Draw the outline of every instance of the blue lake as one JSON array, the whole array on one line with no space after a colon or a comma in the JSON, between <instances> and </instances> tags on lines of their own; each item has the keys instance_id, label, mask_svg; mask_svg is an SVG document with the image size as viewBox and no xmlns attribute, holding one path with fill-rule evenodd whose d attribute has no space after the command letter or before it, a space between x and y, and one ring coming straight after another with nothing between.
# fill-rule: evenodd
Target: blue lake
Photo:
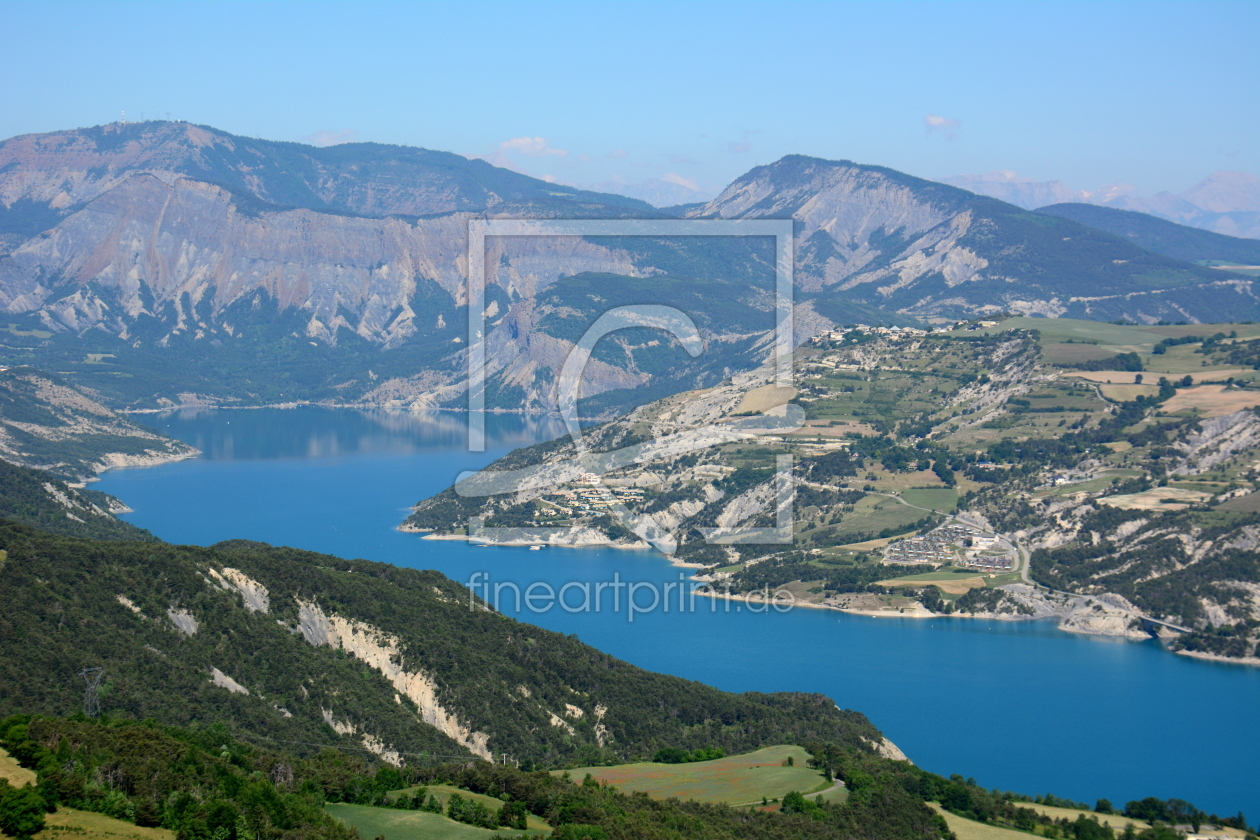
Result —
<instances>
[{"instance_id":1,"label":"blue lake","mask_svg":"<svg viewBox=\"0 0 1260 840\"><path fill-rule=\"evenodd\" d=\"M1260 669L1192 660L1166 653L1153 642L1117 641L1064 633L1044 622L870 618L812 609L756 613L738 605L698 598L694 610L662 609L630 617L624 605L614 612L606 589L601 612L517 611L505 592L502 611L555 631L577 634L583 641L642 667L705 682L730 691L816 691L865 714L916 763L937 773L970 775L987 787L1089 800L1104 796L1118 803L1147 796L1183 798L1210 812L1260 817ZM136 511L125 518L170 542L206 545L230 538L246 538L404 566L436 569L465 584L478 572L495 582L546 583L558 591L566 582L673 582L681 571L653 552L598 549L477 548L462 542L426 540L395 530L413 503L450 485L460 471L480 467L515 447L561 433L557 422L488 416L486 453L469 453L459 414L414 415L305 408L294 410L216 411L143 417L141 421L203 450L202 458L157 467L109 472L94 488L117 495ZM580 601L581 592L570 589L569 605Z\"/></svg>"}]
</instances>

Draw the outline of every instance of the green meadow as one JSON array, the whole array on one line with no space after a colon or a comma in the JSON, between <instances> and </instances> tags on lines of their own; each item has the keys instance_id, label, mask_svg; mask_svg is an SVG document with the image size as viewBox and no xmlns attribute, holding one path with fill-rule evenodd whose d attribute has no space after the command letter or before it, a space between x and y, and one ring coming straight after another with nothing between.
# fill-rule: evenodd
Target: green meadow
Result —
<instances>
[{"instance_id":1,"label":"green meadow","mask_svg":"<svg viewBox=\"0 0 1260 840\"><path fill-rule=\"evenodd\" d=\"M641 791L656 799L676 798L704 802L722 802L735 805L759 802L763 799L778 799L792 791L807 793L823 790L831 786L820 772L806 767L809 754L800 746L773 746L750 753L704 762L669 764L647 762L608 767L588 767L567 771L576 781L584 778L586 774L626 792ZM784 766L783 762L791 756L794 766Z\"/></svg>"}]
</instances>

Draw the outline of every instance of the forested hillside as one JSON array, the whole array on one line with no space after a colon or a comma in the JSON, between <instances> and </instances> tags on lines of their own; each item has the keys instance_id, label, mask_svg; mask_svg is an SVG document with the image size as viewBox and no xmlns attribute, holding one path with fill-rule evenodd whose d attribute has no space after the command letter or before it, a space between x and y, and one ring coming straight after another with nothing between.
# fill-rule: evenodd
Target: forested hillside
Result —
<instances>
[{"instance_id":1,"label":"forested hillside","mask_svg":"<svg viewBox=\"0 0 1260 840\"><path fill-rule=\"evenodd\" d=\"M155 540L149 532L115 517L111 510L120 504L117 499L97 491L75 489L44 471L21 467L0 460L0 518L27 525L58 535L113 540Z\"/></svg>"},{"instance_id":2,"label":"forested hillside","mask_svg":"<svg viewBox=\"0 0 1260 840\"><path fill-rule=\"evenodd\" d=\"M475 756L508 755L519 761L553 765L580 760L586 764L653 755L660 747L720 747L732 753L774 743L827 740L870 751L882 738L862 714L838 710L825 696L787 694L728 694L704 685L639 669L564 636L512 620L483 608L464 588L439 574L244 542L225 543L209 548L133 542L102 542L53 536L14 524L0 525L0 599L7 607L0 616L0 713L68 714L79 708L84 694L78 670L92 665L106 669L100 704L105 712L184 725L219 722L236 732L305 742L353 745L387 758L404 752Z\"/></svg>"}]
</instances>

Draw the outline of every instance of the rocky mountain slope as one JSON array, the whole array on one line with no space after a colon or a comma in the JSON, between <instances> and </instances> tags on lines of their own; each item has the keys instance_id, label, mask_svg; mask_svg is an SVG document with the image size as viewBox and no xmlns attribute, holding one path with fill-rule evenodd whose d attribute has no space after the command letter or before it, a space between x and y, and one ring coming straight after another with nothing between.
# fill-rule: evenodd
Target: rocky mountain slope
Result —
<instances>
[{"instance_id":1,"label":"rocky mountain slope","mask_svg":"<svg viewBox=\"0 0 1260 840\"><path fill-rule=\"evenodd\" d=\"M1255 311L1258 302L1249 279L1196 266L1145 251L1129 241L1068 221L1034 215L1005 203L882 168L791 155L771 165L756 168L734 182L712 202L687 214L694 218L793 218L797 223L797 281L802 292L815 298L814 308L825 316L851 301L920 317L961 315L989 311L1109 320L1222 320L1239 311Z\"/></svg>"},{"instance_id":2,"label":"rocky mountain slope","mask_svg":"<svg viewBox=\"0 0 1260 840\"><path fill-rule=\"evenodd\" d=\"M0 304L12 322L0 341L0 359L59 370L118 406L152 408L191 402L262 404L303 400L410 407L460 404L466 391L468 222L477 218L638 218L665 213L633 199L561 187L444 152L352 143L325 149L237 137L188 123L148 122L17 137L0 144ZM1052 220L956 189L874 167L793 156L750 172L689 218L797 218L798 333L802 338L838 323L900 323L1001 310L1107 319L1207 321L1256 309L1250 279L1181 263L1068 221ZM702 326L706 356L692 361L660 338L615 339L589 372L585 393L604 397L610 410L701 385L763 361L773 325L773 255L765 241L643 237L506 237L487 241L488 404L505 410L554 408L555 377L576 336L571 310L596 315L609 295L574 276L600 276L607 285L638 285L638 302L676 304L667 283L704 284L715 293L691 297L687 310ZM720 314L731 299L765 317L731 326Z\"/></svg>"},{"instance_id":3,"label":"rocky mountain slope","mask_svg":"<svg viewBox=\"0 0 1260 840\"><path fill-rule=\"evenodd\" d=\"M947 613L1009 618L1057 618L1066 630L1141 638L1160 634L1177 651L1260 662L1260 568L1257 564L1260 427L1260 328L1250 325L1134 327L1024 318L997 327L939 331L868 329L831 333L797 351L795 389L775 388L766 370L736 376L719 386L658 401L581 435L523 449L417 506L405 526L495 542L650 544L701 570L697 579L715 596L770 601L779 596L844 610L919 615Z\"/></svg>"},{"instance_id":4,"label":"rocky mountain slope","mask_svg":"<svg viewBox=\"0 0 1260 840\"><path fill-rule=\"evenodd\" d=\"M60 379L33 369L20 367L0 370L0 458L17 465L45 470L53 476L72 481L81 481L111 467L149 465L196 455L196 450L126 419Z\"/></svg>"},{"instance_id":5,"label":"rocky mountain slope","mask_svg":"<svg viewBox=\"0 0 1260 840\"><path fill-rule=\"evenodd\" d=\"M244 736L365 749L396 764L402 752L448 758L508 756L552 766L579 758L588 763L649 757L660 747L721 747L732 753L771 744L814 740L848 745L869 754L882 738L865 718L816 695L729 694L693 682L639 670L560 634L517 622L488 610L469 591L439 574L238 541L205 548L134 542L97 542L54 537L13 523L0 523L0 598L6 606L0 617L0 713L70 714L82 704L81 667L105 668L100 707L107 713L174 724L215 721Z\"/></svg>"}]
</instances>

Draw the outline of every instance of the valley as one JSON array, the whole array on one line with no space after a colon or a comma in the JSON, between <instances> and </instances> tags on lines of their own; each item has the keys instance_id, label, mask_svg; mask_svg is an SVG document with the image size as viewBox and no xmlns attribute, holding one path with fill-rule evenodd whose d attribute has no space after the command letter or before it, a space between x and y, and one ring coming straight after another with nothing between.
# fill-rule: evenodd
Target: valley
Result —
<instances>
[{"instance_id":1,"label":"valley","mask_svg":"<svg viewBox=\"0 0 1260 840\"><path fill-rule=\"evenodd\" d=\"M1235 0L1155 3L629 3L159 3L9 2L0 134L0 840L1260 840L1260 379L1260 165L1248 80L1260 79L1260 6Z\"/></svg>"}]
</instances>

